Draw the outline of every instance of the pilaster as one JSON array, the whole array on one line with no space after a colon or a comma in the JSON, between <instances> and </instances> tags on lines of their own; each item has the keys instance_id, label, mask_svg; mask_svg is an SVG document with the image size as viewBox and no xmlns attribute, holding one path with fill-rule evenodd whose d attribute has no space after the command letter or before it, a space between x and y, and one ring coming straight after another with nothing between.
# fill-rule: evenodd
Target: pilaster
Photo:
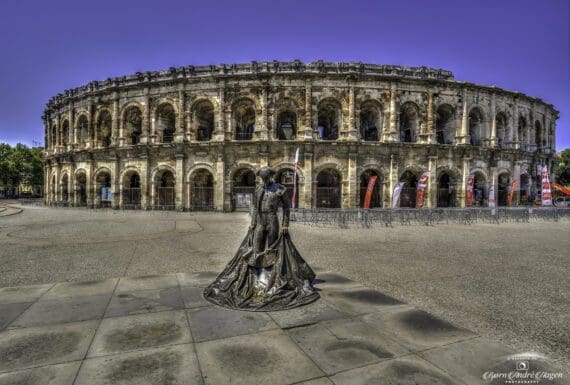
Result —
<instances>
[{"instance_id":1,"label":"pilaster","mask_svg":"<svg viewBox=\"0 0 570 385\"><path fill-rule=\"evenodd\" d=\"M428 159L428 171L430 172L430 176L428 180L428 184L426 188L426 195L425 199L427 208L433 208L437 207L437 189L438 185L437 176L437 156L429 156Z\"/></svg>"},{"instance_id":2,"label":"pilaster","mask_svg":"<svg viewBox=\"0 0 570 385\"><path fill-rule=\"evenodd\" d=\"M175 154L176 162L176 172L175 195L175 205L177 211L182 211L184 208L184 198L183 194L184 190L184 154Z\"/></svg>"},{"instance_id":3,"label":"pilaster","mask_svg":"<svg viewBox=\"0 0 570 385\"><path fill-rule=\"evenodd\" d=\"M342 208L354 208L358 207L357 198L358 194L357 171L357 157L356 148L350 148L348 156L348 166L347 175L348 179L345 185L346 189L343 187L343 195Z\"/></svg>"},{"instance_id":4,"label":"pilaster","mask_svg":"<svg viewBox=\"0 0 570 385\"><path fill-rule=\"evenodd\" d=\"M496 132L496 94L493 93L491 96L491 130L489 142L489 146L492 147L497 147L498 144Z\"/></svg>"},{"instance_id":5,"label":"pilaster","mask_svg":"<svg viewBox=\"0 0 570 385\"><path fill-rule=\"evenodd\" d=\"M384 131L382 134L382 142L395 142L399 140L397 133L397 116L396 105L397 91L396 86L393 82L390 86L389 116L389 120L388 131Z\"/></svg>"},{"instance_id":6,"label":"pilaster","mask_svg":"<svg viewBox=\"0 0 570 385\"><path fill-rule=\"evenodd\" d=\"M467 94L467 90L463 89L462 98L462 109L461 120L460 135L456 137L456 143L460 145L465 145L470 144L468 114Z\"/></svg>"},{"instance_id":7,"label":"pilaster","mask_svg":"<svg viewBox=\"0 0 570 385\"><path fill-rule=\"evenodd\" d=\"M392 207L392 202L394 190L398 182L399 178L399 167L398 156L392 153L390 160L390 164L388 182L388 188L386 192L387 203L386 201L384 207Z\"/></svg>"},{"instance_id":8,"label":"pilaster","mask_svg":"<svg viewBox=\"0 0 570 385\"><path fill-rule=\"evenodd\" d=\"M312 81L309 79L305 79L305 110L304 123L302 129L298 134L299 139L308 140L313 140L312 113Z\"/></svg>"},{"instance_id":9,"label":"pilaster","mask_svg":"<svg viewBox=\"0 0 570 385\"><path fill-rule=\"evenodd\" d=\"M303 154L303 171L305 182L302 187L302 195L303 199L299 201L299 208L310 208L314 206L312 204L313 202L313 155L312 148L305 147Z\"/></svg>"},{"instance_id":10,"label":"pilaster","mask_svg":"<svg viewBox=\"0 0 570 385\"><path fill-rule=\"evenodd\" d=\"M182 143L184 140L185 115L185 106L186 102L185 99L184 84L180 83L178 86L178 117L177 121L178 125L177 124L174 140L175 143Z\"/></svg>"},{"instance_id":11,"label":"pilaster","mask_svg":"<svg viewBox=\"0 0 570 385\"><path fill-rule=\"evenodd\" d=\"M471 157L464 157L462 160L462 168L461 179L460 184L457 189L457 198L459 202L459 207L464 208L466 207L466 196L467 182L470 171L470 165Z\"/></svg>"}]
</instances>

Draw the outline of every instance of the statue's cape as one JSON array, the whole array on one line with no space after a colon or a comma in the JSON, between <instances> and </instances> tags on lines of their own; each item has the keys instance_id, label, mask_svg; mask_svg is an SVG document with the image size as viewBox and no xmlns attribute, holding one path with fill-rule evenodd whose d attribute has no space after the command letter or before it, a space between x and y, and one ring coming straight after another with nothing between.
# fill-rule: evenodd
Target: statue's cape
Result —
<instances>
[{"instance_id":1,"label":"statue's cape","mask_svg":"<svg viewBox=\"0 0 570 385\"><path fill-rule=\"evenodd\" d=\"M261 311L284 310L310 303L319 298L319 294L315 291L311 284L315 277L315 273L302 257L292 242L289 234L282 234L274 244L270 246L266 252L254 256L253 245L253 230L249 230L234 257L214 282L204 290L204 297L209 301L222 306L242 310ZM262 295L254 287L256 280L256 272L259 268L273 266L267 286Z\"/></svg>"}]
</instances>

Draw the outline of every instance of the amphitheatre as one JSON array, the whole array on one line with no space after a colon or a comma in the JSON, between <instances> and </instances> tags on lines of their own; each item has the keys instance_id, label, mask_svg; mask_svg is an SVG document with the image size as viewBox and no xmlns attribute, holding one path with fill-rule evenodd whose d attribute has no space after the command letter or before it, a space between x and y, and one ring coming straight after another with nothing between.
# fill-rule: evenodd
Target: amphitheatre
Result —
<instances>
[{"instance_id":1,"label":"amphitheatre","mask_svg":"<svg viewBox=\"0 0 570 385\"><path fill-rule=\"evenodd\" d=\"M536 199L540 190L540 167L545 165L552 171L555 142L555 124L559 114L553 106L537 98L495 87L455 80L451 72L439 69L358 63L295 62L266 62L176 67L95 81L52 97L47 104L43 117L45 128L45 203L52 205L139 209L204 210L231 211L246 208L255 184L255 171L263 166L275 167L279 182L291 188L296 181L299 208L362 208L366 188L371 177L376 176L370 207L390 207L394 188L398 182L405 182L399 201L399 207L414 207L418 178L425 170L432 174L426 190L426 207L464 207L468 176L473 175L475 206L488 206L489 187L495 188L497 205L506 206L512 182L516 181L514 203L524 205ZM295 182L294 160L297 147L300 154Z\"/></svg>"}]
</instances>

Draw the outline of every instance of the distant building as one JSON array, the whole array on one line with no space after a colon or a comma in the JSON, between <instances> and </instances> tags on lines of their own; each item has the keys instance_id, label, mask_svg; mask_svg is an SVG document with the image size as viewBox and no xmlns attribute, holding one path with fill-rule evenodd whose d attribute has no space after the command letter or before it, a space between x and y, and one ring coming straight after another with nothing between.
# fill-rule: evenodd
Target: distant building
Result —
<instances>
[{"instance_id":1,"label":"distant building","mask_svg":"<svg viewBox=\"0 0 570 385\"><path fill-rule=\"evenodd\" d=\"M45 110L45 201L78 206L128 208L194 210L209 209L229 211L247 206L255 184L255 170L266 165L275 167L278 181L289 187L293 185L293 162L296 148L301 148L297 182L299 207L361 207L369 178L378 176L371 207L389 207L395 185L400 181L406 182L399 201L401 207L414 206L417 181L422 172L431 171L426 198L426 207L464 206L468 176L474 174L474 195L477 205L487 205L489 186L495 187L498 205L505 205L512 180L516 180L516 203L530 202L540 186L538 168L544 164L552 168L557 112L552 105L520 93L454 80L452 73L446 70L357 63L298 62L292 61L172 68L165 71L148 72L94 82L52 97Z\"/></svg>"}]
</instances>

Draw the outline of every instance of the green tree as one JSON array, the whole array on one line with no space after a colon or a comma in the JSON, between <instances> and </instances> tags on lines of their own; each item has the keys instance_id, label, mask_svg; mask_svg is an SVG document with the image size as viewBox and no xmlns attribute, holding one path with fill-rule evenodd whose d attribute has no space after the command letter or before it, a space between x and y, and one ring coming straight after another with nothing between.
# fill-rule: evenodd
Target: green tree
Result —
<instances>
[{"instance_id":1,"label":"green tree","mask_svg":"<svg viewBox=\"0 0 570 385\"><path fill-rule=\"evenodd\" d=\"M9 144L4 143L0 143L0 183L17 187L21 182L35 186L41 186L43 183L43 174L42 149L32 149L23 144L18 143L13 149Z\"/></svg>"},{"instance_id":2,"label":"green tree","mask_svg":"<svg viewBox=\"0 0 570 385\"><path fill-rule=\"evenodd\" d=\"M558 154L557 157L556 180L559 184L567 186L570 185L570 149L565 149Z\"/></svg>"}]
</instances>

